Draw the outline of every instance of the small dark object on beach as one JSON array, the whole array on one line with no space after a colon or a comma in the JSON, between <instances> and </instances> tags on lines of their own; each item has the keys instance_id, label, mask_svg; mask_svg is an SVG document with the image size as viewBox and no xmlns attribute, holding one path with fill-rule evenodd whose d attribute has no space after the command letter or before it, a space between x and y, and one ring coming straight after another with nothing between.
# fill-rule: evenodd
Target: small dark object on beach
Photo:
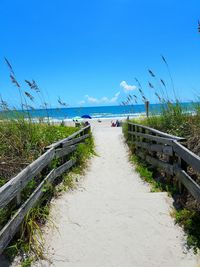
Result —
<instances>
[{"instance_id":1,"label":"small dark object on beach","mask_svg":"<svg viewBox=\"0 0 200 267\"><path fill-rule=\"evenodd\" d=\"M87 126L91 124L87 121L84 123L86 127Z\"/></svg>"},{"instance_id":2,"label":"small dark object on beach","mask_svg":"<svg viewBox=\"0 0 200 267\"><path fill-rule=\"evenodd\" d=\"M111 123L111 127L116 127L116 125L112 120Z\"/></svg>"}]
</instances>

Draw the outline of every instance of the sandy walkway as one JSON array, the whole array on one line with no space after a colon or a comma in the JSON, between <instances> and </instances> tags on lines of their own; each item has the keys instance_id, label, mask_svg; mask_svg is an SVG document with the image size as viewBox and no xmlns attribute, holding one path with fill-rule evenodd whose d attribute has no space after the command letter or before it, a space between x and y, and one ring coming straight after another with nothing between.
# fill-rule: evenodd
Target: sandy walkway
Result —
<instances>
[{"instance_id":1,"label":"sandy walkway","mask_svg":"<svg viewBox=\"0 0 200 267\"><path fill-rule=\"evenodd\" d=\"M71 193L67 193L53 202L52 213L59 231L48 229L48 233L45 238L47 247L52 264L46 262L38 263L34 266L79 267L148 267L155 266L182 267L197 266L196 257L188 253L184 253L184 243L183 232L179 227L174 225L173 219L169 216L170 208L170 200L165 193L150 193L148 185L144 184L135 172L133 168L128 161L127 153L122 139L121 128L104 127L101 123L101 127L95 126L93 132L94 132L98 156L93 158L86 174L78 190Z\"/></svg>"}]
</instances>

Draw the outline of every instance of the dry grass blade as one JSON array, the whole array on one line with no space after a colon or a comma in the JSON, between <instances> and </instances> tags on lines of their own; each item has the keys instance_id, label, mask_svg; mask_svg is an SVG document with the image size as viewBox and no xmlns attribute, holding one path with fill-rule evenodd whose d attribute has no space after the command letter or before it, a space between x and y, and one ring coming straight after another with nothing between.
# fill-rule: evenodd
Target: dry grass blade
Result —
<instances>
[{"instance_id":1,"label":"dry grass blade","mask_svg":"<svg viewBox=\"0 0 200 267\"><path fill-rule=\"evenodd\" d=\"M29 93L25 91L25 95L32 101L34 101L34 97Z\"/></svg>"},{"instance_id":2,"label":"dry grass blade","mask_svg":"<svg viewBox=\"0 0 200 267\"><path fill-rule=\"evenodd\" d=\"M168 65L168 64L164 56L162 54L161 57L165 64Z\"/></svg>"},{"instance_id":3,"label":"dry grass blade","mask_svg":"<svg viewBox=\"0 0 200 267\"><path fill-rule=\"evenodd\" d=\"M20 87L20 86L16 79L15 78L11 73L10 76L12 83L14 83L19 89Z\"/></svg>"},{"instance_id":4,"label":"dry grass blade","mask_svg":"<svg viewBox=\"0 0 200 267\"><path fill-rule=\"evenodd\" d=\"M0 99L0 106L2 110L4 110L8 111L9 109L8 103L2 99L2 96Z\"/></svg>"},{"instance_id":5,"label":"dry grass blade","mask_svg":"<svg viewBox=\"0 0 200 267\"><path fill-rule=\"evenodd\" d=\"M149 68L148 70L149 74L153 77L155 77L155 75Z\"/></svg>"},{"instance_id":6,"label":"dry grass blade","mask_svg":"<svg viewBox=\"0 0 200 267\"><path fill-rule=\"evenodd\" d=\"M63 106L67 107L68 106L67 103L63 102L59 96L58 100L57 100L60 105Z\"/></svg>"},{"instance_id":7,"label":"dry grass blade","mask_svg":"<svg viewBox=\"0 0 200 267\"><path fill-rule=\"evenodd\" d=\"M35 92L40 92L39 88L35 81L33 79L31 83L29 80L25 80L25 81L31 89L37 91Z\"/></svg>"},{"instance_id":8,"label":"dry grass blade","mask_svg":"<svg viewBox=\"0 0 200 267\"><path fill-rule=\"evenodd\" d=\"M161 82L166 89L166 85L164 81L162 80L164 79L160 79Z\"/></svg>"},{"instance_id":9,"label":"dry grass blade","mask_svg":"<svg viewBox=\"0 0 200 267\"><path fill-rule=\"evenodd\" d=\"M151 82L148 82L148 84L150 88L154 88L154 87Z\"/></svg>"},{"instance_id":10,"label":"dry grass blade","mask_svg":"<svg viewBox=\"0 0 200 267\"><path fill-rule=\"evenodd\" d=\"M137 83L139 88L142 88L141 84L137 78L135 78L135 80Z\"/></svg>"},{"instance_id":11,"label":"dry grass blade","mask_svg":"<svg viewBox=\"0 0 200 267\"><path fill-rule=\"evenodd\" d=\"M157 92L155 92L155 94L159 100L160 101L161 101L161 97L159 96Z\"/></svg>"},{"instance_id":12,"label":"dry grass blade","mask_svg":"<svg viewBox=\"0 0 200 267\"><path fill-rule=\"evenodd\" d=\"M146 98L143 94L142 96L143 100L146 101L148 100Z\"/></svg>"},{"instance_id":13,"label":"dry grass blade","mask_svg":"<svg viewBox=\"0 0 200 267\"><path fill-rule=\"evenodd\" d=\"M172 77L170 69L166 59L165 59L163 55L161 55L161 57L166 66L166 67L168 71L169 76L170 78L173 91L174 97L177 98L175 90L174 82Z\"/></svg>"},{"instance_id":14,"label":"dry grass blade","mask_svg":"<svg viewBox=\"0 0 200 267\"><path fill-rule=\"evenodd\" d=\"M4 57L6 63L10 70L13 75L15 75L13 70L12 65L11 65L6 57Z\"/></svg>"},{"instance_id":15,"label":"dry grass blade","mask_svg":"<svg viewBox=\"0 0 200 267\"><path fill-rule=\"evenodd\" d=\"M29 86L30 88L32 85L32 83L30 81L26 80L25 81Z\"/></svg>"},{"instance_id":16,"label":"dry grass blade","mask_svg":"<svg viewBox=\"0 0 200 267\"><path fill-rule=\"evenodd\" d=\"M141 88L138 89L141 94L143 94L143 92Z\"/></svg>"},{"instance_id":17,"label":"dry grass blade","mask_svg":"<svg viewBox=\"0 0 200 267\"><path fill-rule=\"evenodd\" d=\"M134 96L134 101L137 105L138 102L137 101L137 96L136 95L132 95Z\"/></svg>"}]
</instances>

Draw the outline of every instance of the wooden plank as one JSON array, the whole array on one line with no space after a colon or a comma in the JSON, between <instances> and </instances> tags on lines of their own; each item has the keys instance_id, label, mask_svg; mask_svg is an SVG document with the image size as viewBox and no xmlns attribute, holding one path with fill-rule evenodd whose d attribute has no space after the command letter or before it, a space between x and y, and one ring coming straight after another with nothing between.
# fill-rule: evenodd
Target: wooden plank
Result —
<instances>
[{"instance_id":1,"label":"wooden plank","mask_svg":"<svg viewBox=\"0 0 200 267\"><path fill-rule=\"evenodd\" d=\"M20 208L14 215L11 219L3 228L0 232L0 255L12 239L15 234L17 231L19 226L22 222L23 220L30 208L34 206L34 205L42 195L43 194L42 189L45 183L46 182L50 180L54 175L54 170L52 170L49 174L37 188L31 195L29 198Z\"/></svg>"},{"instance_id":2,"label":"wooden plank","mask_svg":"<svg viewBox=\"0 0 200 267\"><path fill-rule=\"evenodd\" d=\"M148 163L157 168L161 168L162 169L167 173L171 175L175 174L174 173L174 166L158 159L156 159L148 155L145 156L141 151L138 151L137 154L139 157L147 161Z\"/></svg>"},{"instance_id":3,"label":"wooden plank","mask_svg":"<svg viewBox=\"0 0 200 267\"><path fill-rule=\"evenodd\" d=\"M74 133L68 137L52 144L46 147L46 149L49 149L53 147L56 148L62 145L63 144L64 144L78 135L83 132L88 131L91 129L91 126L89 125L85 127Z\"/></svg>"},{"instance_id":4,"label":"wooden plank","mask_svg":"<svg viewBox=\"0 0 200 267\"><path fill-rule=\"evenodd\" d=\"M51 147L51 149L47 151L37 159L20 172L18 175L13 178L0 188L0 208L2 208L8 204L18 193L20 191L24 188L31 179L35 176L45 167L51 162L54 157L55 153L55 149Z\"/></svg>"},{"instance_id":5,"label":"wooden plank","mask_svg":"<svg viewBox=\"0 0 200 267\"><path fill-rule=\"evenodd\" d=\"M55 151L56 158L59 158L67 155L75 151L76 149L76 145L72 145L72 146L60 148L57 148Z\"/></svg>"},{"instance_id":6,"label":"wooden plank","mask_svg":"<svg viewBox=\"0 0 200 267\"><path fill-rule=\"evenodd\" d=\"M20 205L21 203L21 191L19 191L16 196L16 201L17 205Z\"/></svg>"},{"instance_id":7,"label":"wooden plank","mask_svg":"<svg viewBox=\"0 0 200 267\"><path fill-rule=\"evenodd\" d=\"M155 144L148 143L144 142L137 142L137 141L133 143L140 147L147 149L149 151L153 151L163 153L167 155L168 155L172 156L173 154L173 150L172 146L165 145Z\"/></svg>"},{"instance_id":8,"label":"wooden plank","mask_svg":"<svg viewBox=\"0 0 200 267\"><path fill-rule=\"evenodd\" d=\"M179 155L178 157L178 161L176 165L178 168L179 169L183 170L183 171L187 172L187 169L188 165ZM183 186L183 182L182 184L180 180L181 179L177 180L178 188L179 189L179 193L182 193L184 189Z\"/></svg>"},{"instance_id":9,"label":"wooden plank","mask_svg":"<svg viewBox=\"0 0 200 267\"><path fill-rule=\"evenodd\" d=\"M163 147L163 153L167 155L172 156L174 155L173 147L171 146L167 146L169 145Z\"/></svg>"},{"instance_id":10,"label":"wooden plank","mask_svg":"<svg viewBox=\"0 0 200 267\"><path fill-rule=\"evenodd\" d=\"M71 160L56 169L53 169L45 178L26 201L14 215L11 219L3 228L0 232L0 254L2 253L18 230L18 229L24 218L30 209L31 208L35 205L40 197L44 194L43 189L43 188L48 181L48 183L52 183L55 178L59 176L65 171L67 170L75 164L75 160Z\"/></svg>"},{"instance_id":11,"label":"wooden plank","mask_svg":"<svg viewBox=\"0 0 200 267\"><path fill-rule=\"evenodd\" d=\"M162 161L158 159L156 159L148 155L145 158L147 162L151 164L151 165L156 167L159 168L163 169L165 172L171 175L175 174L174 173L174 166L165 162Z\"/></svg>"},{"instance_id":12,"label":"wooden plank","mask_svg":"<svg viewBox=\"0 0 200 267\"><path fill-rule=\"evenodd\" d=\"M200 157L195 154L191 151L176 141L174 141L173 144L174 151L189 165L195 170L195 171L200 172Z\"/></svg>"},{"instance_id":13,"label":"wooden plank","mask_svg":"<svg viewBox=\"0 0 200 267\"><path fill-rule=\"evenodd\" d=\"M186 139L184 138L168 134L155 129L151 128L150 127L138 124L133 124L135 123L128 122L128 124L137 126L138 127L145 129L162 137L170 138L170 139L182 141Z\"/></svg>"},{"instance_id":14,"label":"wooden plank","mask_svg":"<svg viewBox=\"0 0 200 267\"><path fill-rule=\"evenodd\" d=\"M81 136L72 140L68 141L64 143L63 142L63 147L72 146L70 145L76 144L84 140L90 136L90 134L86 134L83 136Z\"/></svg>"},{"instance_id":15,"label":"wooden plank","mask_svg":"<svg viewBox=\"0 0 200 267\"><path fill-rule=\"evenodd\" d=\"M173 141L173 139L166 138L164 137L156 136L148 134L141 133L137 132L130 132L130 131L127 133L132 134L136 136L143 137L143 138L158 142L158 143L169 144L167 145L172 145Z\"/></svg>"},{"instance_id":16,"label":"wooden plank","mask_svg":"<svg viewBox=\"0 0 200 267\"><path fill-rule=\"evenodd\" d=\"M148 150L149 148L149 144L144 142L134 141L136 142L133 142L136 146L144 148Z\"/></svg>"},{"instance_id":17,"label":"wooden plank","mask_svg":"<svg viewBox=\"0 0 200 267\"><path fill-rule=\"evenodd\" d=\"M57 177L59 176L64 172L70 168L74 165L76 161L72 159L68 161L67 162L60 166L56 169L55 170L55 176Z\"/></svg>"},{"instance_id":18,"label":"wooden plank","mask_svg":"<svg viewBox=\"0 0 200 267\"><path fill-rule=\"evenodd\" d=\"M180 169L176 171L177 176L178 178L181 182L187 189L194 198L199 202L200 202L200 187L187 173L183 170Z\"/></svg>"}]
</instances>

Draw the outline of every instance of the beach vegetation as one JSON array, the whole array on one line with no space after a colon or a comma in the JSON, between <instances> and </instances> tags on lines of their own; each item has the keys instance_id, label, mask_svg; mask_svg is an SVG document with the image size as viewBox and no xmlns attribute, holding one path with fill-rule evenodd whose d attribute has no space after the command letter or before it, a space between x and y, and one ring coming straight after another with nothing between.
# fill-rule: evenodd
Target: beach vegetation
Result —
<instances>
[{"instance_id":1,"label":"beach vegetation","mask_svg":"<svg viewBox=\"0 0 200 267\"><path fill-rule=\"evenodd\" d=\"M0 96L0 187L2 186L23 169L45 152L45 148L49 145L59 140L66 138L80 129L77 127L67 127L63 121L60 125L54 125L49 116L49 105L45 100L42 91L34 80L24 80L24 87L18 81L12 66L6 57L5 62L9 69L9 76L19 95L20 108L12 107ZM65 173L56 179L53 184L47 183L43 188L43 197L39 199L35 207L31 208L26 216L24 221L21 226L19 231L4 252L12 259L15 255L20 255L22 259L22 266L30 266L32 262L35 258L40 258L44 257L43 250L43 246L42 225L47 221L53 224L49 216L51 199L62 192L73 188L77 179L78 173L80 174L86 166L87 159L94 153L94 143L91 135L84 143L77 145L77 151L71 154L70 158L75 159L76 163L70 172ZM21 191L21 203L25 202L34 190L43 179L46 173L43 172L29 181L25 188ZM19 207L16 205L16 201L12 201L6 207L0 210L0 230L15 213ZM41 117L36 120L33 117L34 111L38 106L37 97L40 101L40 106L44 111L45 117ZM62 164L62 159L55 159L49 164L48 169L50 170ZM59 97L58 101L59 107L68 107L67 103Z\"/></svg>"},{"instance_id":2,"label":"beach vegetation","mask_svg":"<svg viewBox=\"0 0 200 267\"><path fill-rule=\"evenodd\" d=\"M184 230L187 235L186 237L187 245L187 249L193 249L194 253L197 253L200 249L200 234L199 230L200 220L200 213L199 204L188 194L185 189L181 194L177 183L167 179L164 173L153 167L145 161L135 154L135 149L134 144L128 143L131 152L130 159L134 163L135 169L139 174L142 179L146 182L150 184L151 188L151 192L156 192L163 191L167 192L173 198L174 210L172 214L174 218L176 223L183 227ZM195 178L194 172L192 175L195 180L199 182L199 176L197 173ZM124 132L126 137L127 125L124 123ZM141 121L137 121L138 124Z\"/></svg>"},{"instance_id":3,"label":"beach vegetation","mask_svg":"<svg viewBox=\"0 0 200 267\"><path fill-rule=\"evenodd\" d=\"M151 185L151 192L158 192L162 190L160 183L156 182L156 180L154 178L153 170L150 170L145 162L145 161L142 160L134 154L132 155L131 156L131 162L134 163L135 168L136 172L138 172L140 176L143 180Z\"/></svg>"},{"instance_id":4,"label":"beach vegetation","mask_svg":"<svg viewBox=\"0 0 200 267\"><path fill-rule=\"evenodd\" d=\"M196 101L188 103L182 103L178 96L178 94L175 89L174 83L168 63L164 56L160 56L162 61L166 67L170 80L170 90L167 86L167 84L162 78L158 78L155 72L149 69L148 72L152 80L148 82L149 91L157 97L158 105L158 110L150 109L150 115L129 119L133 123L144 125L161 131L170 134L185 138L185 141L181 143L200 157L200 147L199 143L200 137L200 109L199 98L197 97ZM127 123L124 123L123 128L124 135L130 148L131 154L131 159L136 166L136 170L144 180L152 185L152 191L166 191L174 198L174 209L175 207L174 215L176 223L182 226L187 234L187 242L188 248L193 248L196 253L200 248L200 234L199 230L200 216L200 208L198 203L184 190L181 194L176 183L164 178L164 173L154 168L146 162L140 159L135 153L135 145L128 141L128 127ZM140 82L136 79L138 86L138 91L140 95L140 102L141 100L145 103L147 100ZM200 183L200 175L191 168L187 170L199 185ZM128 105L130 101L130 97L125 104Z\"/></svg>"}]
</instances>

